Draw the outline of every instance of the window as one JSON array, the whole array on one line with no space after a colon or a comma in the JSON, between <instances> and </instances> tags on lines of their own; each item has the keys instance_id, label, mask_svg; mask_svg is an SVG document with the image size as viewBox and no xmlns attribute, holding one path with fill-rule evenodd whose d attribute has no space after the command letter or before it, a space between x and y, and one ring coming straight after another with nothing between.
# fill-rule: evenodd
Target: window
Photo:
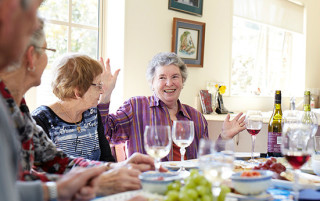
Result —
<instances>
[{"instance_id":1,"label":"window","mask_svg":"<svg viewBox=\"0 0 320 201\"><path fill-rule=\"evenodd\" d=\"M232 53L232 63L230 84L231 86L231 95L250 95L273 96L276 89L282 90L285 96L301 96L305 87L305 38L303 34L302 25L298 28L288 26L287 20L282 24L278 12L287 14L287 10L294 9L298 9L299 15L293 16L300 19L299 22L303 22L303 7L294 4L290 2L278 0L267 1L262 5L255 4L265 0L259 1L237 0L236 2L240 1L247 4L247 9L242 5L234 4L233 30ZM250 5L254 10L254 14L250 17L250 9ZM270 21L270 16L275 16L279 17ZM283 2L290 3L291 7L286 5L282 5ZM281 12L274 7L282 8ZM261 10L265 10L269 13L266 14ZM267 9L269 5L272 10ZM261 11L261 16L258 15Z\"/></svg>"},{"instance_id":2,"label":"window","mask_svg":"<svg viewBox=\"0 0 320 201\"><path fill-rule=\"evenodd\" d=\"M99 52L99 10L100 0L46 0L39 9L40 16L46 19L45 30L48 47L57 49L57 52L53 54L48 53L48 64L42 76L41 85L37 87L36 104L38 106L44 104L46 105L58 99L53 95L51 88L52 69L51 66L55 59L68 52L77 52L86 54L94 58L98 58Z\"/></svg>"}]
</instances>

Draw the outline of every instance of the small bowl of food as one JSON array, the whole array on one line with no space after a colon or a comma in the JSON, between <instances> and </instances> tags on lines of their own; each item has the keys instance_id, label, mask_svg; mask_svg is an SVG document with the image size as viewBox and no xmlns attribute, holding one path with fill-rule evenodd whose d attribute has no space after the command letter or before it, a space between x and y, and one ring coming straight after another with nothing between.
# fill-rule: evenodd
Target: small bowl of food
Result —
<instances>
[{"instance_id":1,"label":"small bowl of food","mask_svg":"<svg viewBox=\"0 0 320 201\"><path fill-rule=\"evenodd\" d=\"M167 186L174 181L182 179L181 178L181 177L175 173L170 173L156 172L151 171L147 172L141 173L139 177L141 181L142 187L143 190L152 193L165 194L165 193L167 190Z\"/></svg>"},{"instance_id":2,"label":"small bowl of food","mask_svg":"<svg viewBox=\"0 0 320 201\"><path fill-rule=\"evenodd\" d=\"M257 195L262 193L266 191L270 185L273 172L268 170L252 170L248 171L244 171L236 173L231 176L232 183L235 190L241 194L246 195Z\"/></svg>"}]
</instances>

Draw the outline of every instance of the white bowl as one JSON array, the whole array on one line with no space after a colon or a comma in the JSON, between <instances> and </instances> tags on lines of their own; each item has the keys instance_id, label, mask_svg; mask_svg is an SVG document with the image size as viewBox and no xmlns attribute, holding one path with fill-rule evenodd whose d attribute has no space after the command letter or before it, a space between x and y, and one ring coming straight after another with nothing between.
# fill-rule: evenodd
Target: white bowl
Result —
<instances>
[{"instance_id":1,"label":"white bowl","mask_svg":"<svg viewBox=\"0 0 320 201\"><path fill-rule=\"evenodd\" d=\"M141 174L140 175L139 177L141 181L142 187L143 190L148 192L161 194L165 194L166 193L168 184L169 184L174 181L177 180L181 179L179 175L172 173L161 173L153 172L149 171L151 172L145 172Z\"/></svg>"},{"instance_id":2,"label":"white bowl","mask_svg":"<svg viewBox=\"0 0 320 201\"><path fill-rule=\"evenodd\" d=\"M262 175L261 176L255 177L241 177L242 172L240 172L236 173L231 176L233 186L235 190L242 194L247 195L258 195L267 190L271 183L271 179L273 174L273 172L268 170L254 170L254 171L258 172Z\"/></svg>"},{"instance_id":3,"label":"white bowl","mask_svg":"<svg viewBox=\"0 0 320 201\"><path fill-rule=\"evenodd\" d=\"M311 164L313 172L318 175L320 176L320 156L319 154L315 154L312 156L312 160L311 163L313 164Z\"/></svg>"}]
</instances>

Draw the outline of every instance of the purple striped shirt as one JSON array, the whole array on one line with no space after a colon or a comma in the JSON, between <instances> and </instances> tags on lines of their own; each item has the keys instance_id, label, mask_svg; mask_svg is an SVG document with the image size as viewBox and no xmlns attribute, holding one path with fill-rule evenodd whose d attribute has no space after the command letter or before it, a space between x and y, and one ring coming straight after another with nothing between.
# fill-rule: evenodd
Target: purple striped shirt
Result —
<instances>
[{"instance_id":1,"label":"purple striped shirt","mask_svg":"<svg viewBox=\"0 0 320 201\"><path fill-rule=\"evenodd\" d=\"M115 114L109 114L109 104L99 104L98 108L100 111L102 119L105 129L107 138L111 140L112 143L116 144L128 141L127 145L129 156L136 152L145 153L143 142L144 129L146 125L169 125L172 127L169 112L166 106L156 95L147 97L143 96L133 97L128 100L117 110ZM189 120L194 121L195 131L195 135L194 140L190 146L186 148L186 155L187 159L192 159L197 158L198 146L200 138L208 138L208 127L207 122L202 114L195 109L187 105L183 104L182 105L178 99L178 111L176 115L178 120ZM171 147L169 155L162 160L173 160L173 151Z\"/></svg>"}]
</instances>

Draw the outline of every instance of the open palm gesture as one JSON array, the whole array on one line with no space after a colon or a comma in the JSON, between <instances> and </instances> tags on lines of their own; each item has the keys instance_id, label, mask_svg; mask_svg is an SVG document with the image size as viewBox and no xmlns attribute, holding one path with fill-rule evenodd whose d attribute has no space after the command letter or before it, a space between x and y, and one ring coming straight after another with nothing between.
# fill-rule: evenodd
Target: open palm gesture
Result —
<instances>
[{"instance_id":1,"label":"open palm gesture","mask_svg":"<svg viewBox=\"0 0 320 201\"><path fill-rule=\"evenodd\" d=\"M102 79L101 80L103 83L103 93L100 99L100 102L98 103L106 103L110 102L110 98L113 90L114 90L117 79L120 69L117 69L114 73L114 74L111 73L110 60L109 58L106 60L105 65L102 56L100 59L100 62L103 67L103 72L101 76Z\"/></svg>"}]
</instances>

